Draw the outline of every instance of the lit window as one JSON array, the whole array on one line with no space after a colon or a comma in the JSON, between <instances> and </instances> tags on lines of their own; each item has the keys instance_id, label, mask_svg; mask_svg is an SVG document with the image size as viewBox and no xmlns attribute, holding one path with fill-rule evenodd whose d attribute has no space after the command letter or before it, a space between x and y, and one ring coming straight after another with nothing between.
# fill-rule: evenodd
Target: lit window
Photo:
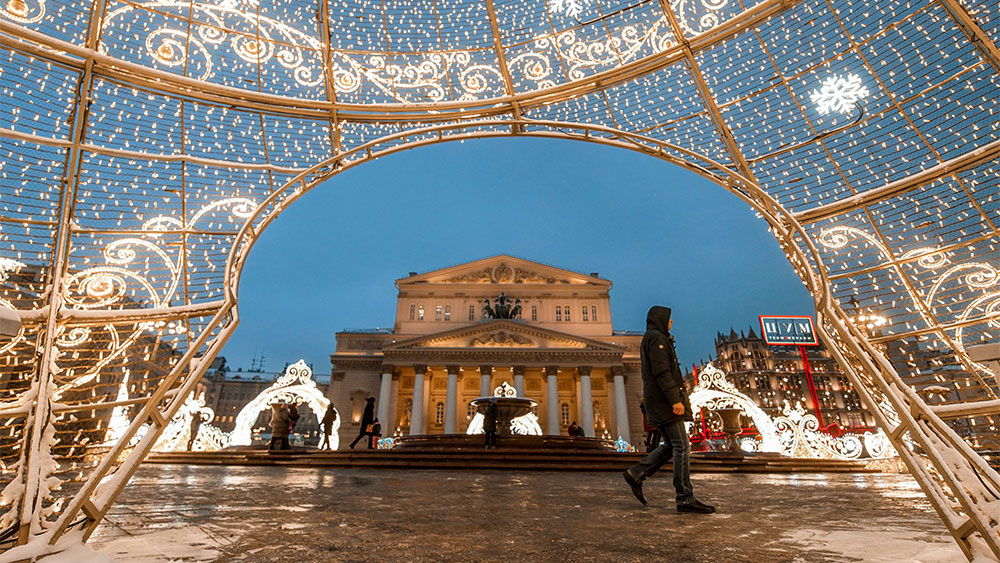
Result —
<instances>
[{"instance_id":1,"label":"lit window","mask_svg":"<svg viewBox=\"0 0 1000 563\"><path fill-rule=\"evenodd\" d=\"M597 322L598 320L598 315L596 306L591 306L591 317L593 322Z\"/></svg>"},{"instance_id":2,"label":"lit window","mask_svg":"<svg viewBox=\"0 0 1000 563\"><path fill-rule=\"evenodd\" d=\"M469 316L468 320L470 321L474 321L475 319L475 306L470 304L469 309Z\"/></svg>"},{"instance_id":3,"label":"lit window","mask_svg":"<svg viewBox=\"0 0 1000 563\"><path fill-rule=\"evenodd\" d=\"M437 402L435 409L435 424L440 425L444 424L445 412L445 405L441 402Z\"/></svg>"},{"instance_id":4,"label":"lit window","mask_svg":"<svg viewBox=\"0 0 1000 563\"><path fill-rule=\"evenodd\" d=\"M565 313L565 319L563 319L567 322L571 322L570 313L570 308L571 307L568 306L564 307Z\"/></svg>"},{"instance_id":5,"label":"lit window","mask_svg":"<svg viewBox=\"0 0 1000 563\"><path fill-rule=\"evenodd\" d=\"M531 307L531 320L533 321L537 321L537 306L533 305Z\"/></svg>"},{"instance_id":6,"label":"lit window","mask_svg":"<svg viewBox=\"0 0 1000 563\"><path fill-rule=\"evenodd\" d=\"M435 320L437 321L441 321L442 319L443 307L439 305L435 307Z\"/></svg>"},{"instance_id":7,"label":"lit window","mask_svg":"<svg viewBox=\"0 0 1000 563\"><path fill-rule=\"evenodd\" d=\"M418 307L418 320L423 321L424 319L424 308L422 305Z\"/></svg>"},{"instance_id":8,"label":"lit window","mask_svg":"<svg viewBox=\"0 0 1000 563\"><path fill-rule=\"evenodd\" d=\"M409 320L414 320L415 316L416 309L416 305L410 304Z\"/></svg>"},{"instance_id":9,"label":"lit window","mask_svg":"<svg viewBox=\"0 0 1000 563\"><path fill-rule=\"evenodd\" d=\"M570 422L570 411L568 403L563 403L560 408L560 421L562 426L568 426Z\"/></svg>"},{"instance_id":10,"label":"lit window","mask_svg":"<svg viewBox=\"0 0 1000 563\"><path fill-rule=\"evenodd\" d=\"M557 321L561 321L562 319L562 308L558 305L555 310L555 320Z\"/></svg>"},{"instance_id":11,"label":"lit window","mask_svg":"<svg viewBox=\"0 0 1000 563\"><path fill-rule=\"evenodd\" d=\"M444 320L446 321L450 321L451 319L451 309L450 305L446 306L445 305Z\"/></svg>"},{"instance_id":12,"label":"lit window","mask_svg":"<svg viewBox=\"0 0 1000 563\"><path fill-rule=\"evenodd\" d=\"M582 321L584 322L588 322L588 311L587 306L583 306L582 309Z\"/></svg>"}]
</instances>

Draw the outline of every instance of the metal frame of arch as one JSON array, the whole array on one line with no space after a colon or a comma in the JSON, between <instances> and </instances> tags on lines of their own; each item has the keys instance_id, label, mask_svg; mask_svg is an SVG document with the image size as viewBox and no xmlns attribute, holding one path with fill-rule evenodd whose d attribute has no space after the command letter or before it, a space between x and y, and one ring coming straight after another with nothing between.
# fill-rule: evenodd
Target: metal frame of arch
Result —
<instances>
[{"instance_id":1,"label":"metal frame of arch","mask_svg":"<svg viewBox=\"0 0 1000 563\"><path fill-rule=\"evenodd\" d=\"M999 133L987 102L998 97L997 8L971 1L941 0L864 15L852 5L823 0L766 0L739 4L669 0L639 2L585 21L565 19L551 7L472 0L442 0L441 7L478 11L483 21L450 29L435 16L438 50L393 49L385 61L363 44L343 46L332 33L346 16L325 0L293 2L318 14L309 34L296 14L264 0L199 5L184 15L172 0L142 2L25 0L0 6L0 89L19 103L0 123L0 204L0 306L17 310L24 328L10 343L0 342L0 412L0 539L20 546L0 555L2 561L55 550L69 531L90 535L238 323L237 294L244 260L271 221L305 193L346 169L396 152L444 142L493 137L538 137L585 141L639 152L694 171L730 191L759 213L816 301L818 331L967 556L1000 555L1000 477L972 447L999 412L997 375L968 357L963 342L996 338L1000 322L1000 265L996 259ZM939 53L943 41L917 32L931 27L948 40L954 56L934 69L893 66L878 53L903 47ZM136 413L127 432L106 452L85 442L103 435L107 412L128 403ZM893 324L879 334L864 330L848 302L856 296L893 314ZM889 350L912 342L911 357L945 369L903 372ZM528 40L519 37L511 12L550 21ZM937 405L919 396L929 380L952 386L954 395ZM973 130L950 118L943 105L979 123ZM799 43L815 36L836 39L805 52ZM151 29L147 24L158 17L174 25ZM849 66L866 80L837 74ZM143 424L151 430L132 444ZM829 118L835 105L848 113Z\"/></svg>"}]
</instances>

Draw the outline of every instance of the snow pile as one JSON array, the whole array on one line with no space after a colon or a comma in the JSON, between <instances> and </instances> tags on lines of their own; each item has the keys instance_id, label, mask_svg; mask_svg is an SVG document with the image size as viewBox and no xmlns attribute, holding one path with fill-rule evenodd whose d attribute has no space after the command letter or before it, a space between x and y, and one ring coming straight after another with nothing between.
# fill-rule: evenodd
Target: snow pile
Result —
<instances>
[{"instance_id":1,"label":"snow pile","mask_svg":"<svg viewBox=\"0 0 1000 563\"><path fill-rule=\"evenodd\" d=\"M942 534L936 538L925 535L915 536L901 530L887 529L873 529L865 530L796 530L784 535L784 540L791 551L828 552L836 555L836 559L844 561L858 561L868 563L898 563L904 561L911 563L953 563L967 560L961 550L948 534ZM805 561L801 557L795 561Z\"/></svg>"},{"instance_id":2,"label":"snow pile","mask_svg":"<svg viewBox=\"0 0 1000 563\"><path fill-rule=\"evenodd\" d=\"M138 563L164 563L172 561L197 562L217 561L221 554L222 543L199 526L187 526L182 528L165 529L149 533L129 536L121 536L105 542L91 542L92 547L105 557L113 557L123 562ZM115 559L83 561L87 563L104 563Z\"/></svg>"}]
</instances>

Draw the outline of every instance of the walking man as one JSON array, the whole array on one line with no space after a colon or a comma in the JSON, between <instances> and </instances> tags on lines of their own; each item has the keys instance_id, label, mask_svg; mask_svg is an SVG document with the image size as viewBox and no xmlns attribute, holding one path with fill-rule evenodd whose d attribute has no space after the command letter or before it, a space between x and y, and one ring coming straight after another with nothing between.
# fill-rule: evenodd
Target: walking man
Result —
<instances>
[{"instance_id":1,"label":"walking man","mask_svg":"<svg viewBox=\"0 0 1000 563\"><path fill-rule=\"evenodd\" d=\"M624 478L635 496L643 505L647 504L642 489L642 481L651 476L672 457L673 461L673 483L676 493L677 512L704 513L715 513L715 507L700 502L694 496L690 476L690 444L684 422L693 420L692 410L685 389L670 330L672 324L670 308L653 305L647 315L647 327L640 346L640 354L645 406L649 426L656 426L665 442L623 473Z\"/></svg>"}]
</instances>

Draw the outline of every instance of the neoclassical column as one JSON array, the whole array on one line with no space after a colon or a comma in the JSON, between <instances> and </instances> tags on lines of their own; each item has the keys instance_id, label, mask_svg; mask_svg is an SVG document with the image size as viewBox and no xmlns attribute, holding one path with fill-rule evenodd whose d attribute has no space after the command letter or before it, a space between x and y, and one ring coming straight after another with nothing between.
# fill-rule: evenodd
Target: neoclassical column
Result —
<instances>
[{"instance_id":1,"label":"neoclassical column","mask_svg":"<svg viewBox=\"0 0 1000 563\"><path fill-rule=\"evenodd\" d=\"M480 367L481 378L480 395L482 397L487 397L492 395L491 382L492 370L492 366L485 365Z\"/></svg>"},{"instance_id":2,"label":"neoclassical column","mask_svg":"<svg viewBox=\"0 0 1000 563\"><path fill-rule=\"evenodd\" d=\"M392 386L393 366L389 365L383 365L382 369L377 415L383 430L383 435L391 435L394 425L394 421L390 420L390 413Z\"/></svg>"},{"instance_id":3,"label":"neoclassical column","mask_svg":"<svg viewBox=\"0 0 1000 563\"><path fill-rule=\"evenodd\" d=\"M557 377L558 371L558 366L545 366L545 373L547 384L547 394L546 401L547 417L546 432L550 435L560 435L560 416L558 398L558 381Z\"/></svg>"},{"instance_id":4,"label":"neoclassical column","mask_svg":"<svg viewBox=\"0 0 1000 563\"><path fill-rule=\"evenodd\" d=\"M513 366L512 370L514 379L514 385L517 397L524 397L524 380L525 366Z\"/></svg>"},{"instance_id":5,"label":"neoclassical column","mask_svg":"<svg viewBox=\"0 0 1000 563\"><path fill-rule=\"evenodd\" d=\"M425 406L424 403L424 380L427 369L427 365L414 365L415 374L411 412L411 421L409 435L418 435L423 433L423 422Z\"/></svg>"},{"instance_id":6,"label":"neoclassical column","mask_svg":"<svg viewBox=\"0 0 1000 563\"><path fill-rule=\"evenodd\" d=\"M591 373L591 366L579 366L577 370L580 376L581 392L580 400L581 402L581 425L586 437L595 437L594 425L593 404L590 373Z\"/></svg>"},{"instance_id":7,"label":"neoclassical column","mask_svg":"<svg viewBox=\"0 0 1000 563\"><path fill-rule=\"evenodd\" d=\"M613 377L613 386L615 398L615 409L617 432L626 442L630 442L629 420L628 416L625 386L624 371L622 366L613 366L611 370Z\"/></svg>"},{"instance_id":8,"label":"neoclassical column","mask_svg":"<svg viewBox=\"0 0 1000 563\"><path fill-rule=\"evenodd\" d=\"M446 400L445 413L444 434L454 434L456 430L457 383L459 370L459 366L455 365L447 365L447 379Z\"/></svg>"}]
</instances>

